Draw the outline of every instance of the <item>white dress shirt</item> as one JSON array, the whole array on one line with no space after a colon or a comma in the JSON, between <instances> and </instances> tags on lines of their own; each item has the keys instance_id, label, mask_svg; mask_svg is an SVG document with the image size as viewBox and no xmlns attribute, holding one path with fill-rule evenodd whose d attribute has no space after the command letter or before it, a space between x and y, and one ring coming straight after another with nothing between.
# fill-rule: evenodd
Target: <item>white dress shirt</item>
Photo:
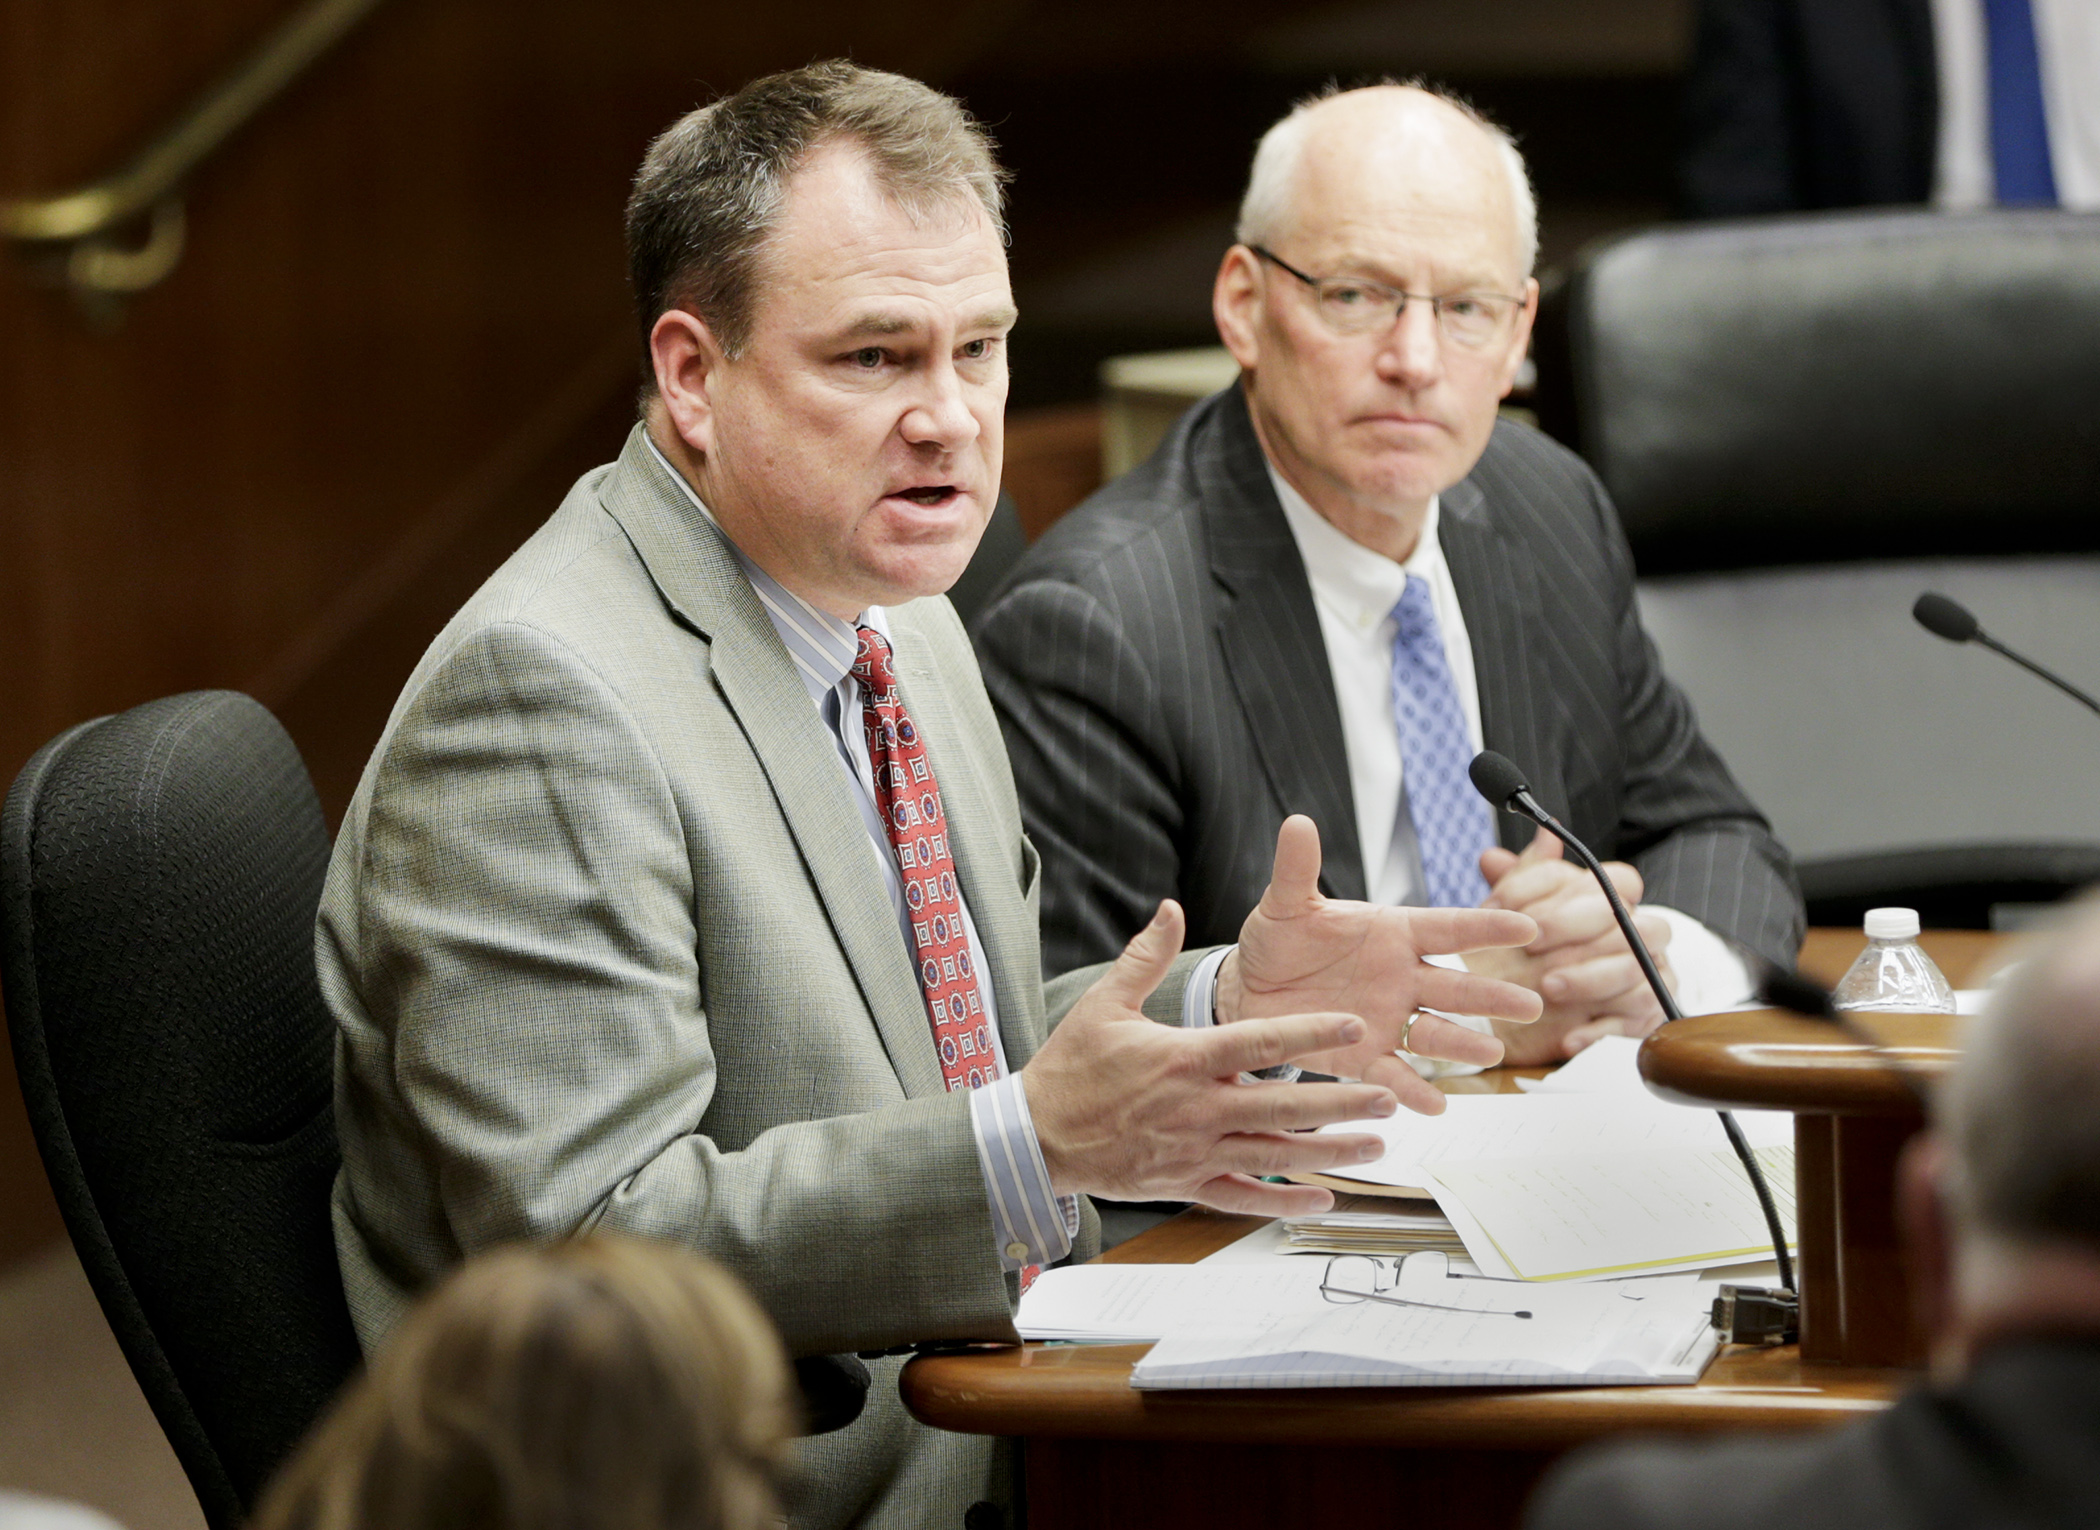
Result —
<instances>
[{"instance_id":1,"label":"white dress shirt","mask_svg":"<svg viewBox=\"0 0 2100 1530\"><path fill-rule=\"evenodd\" d=\"M2060 205L2071 210L2100 211L2100 4L2093 0L2031 0L2052 169ZM1952 211L1993 206L1995 190L1989 123L1987 40L1981 0L1931 0L1938 79L1939 124L1934 187L1934 204Z\"/></svg>"},{"instance_id":2,"label":"white dress shirt","mask_svg":"<svg viewBox=\"0 0 2100 1530\"><path fill-rule=\"evenodd\" d=\"M1384 905L1419 905L1426 902L1417 839L1410 816L1403 808L1402 753L1393 707L1393 646L1398 629L1393 613L1411 575L1427 583L1449 671L1460 702L1472 755L1484 748L1473 656L1462 610L1437 535L1441 504L1433 499L1416 549L1403 565L1355 542L1321 516L1272 468L1270 474L1309 578L1339 705L1368 900Z\"/></svg>"}]
</instances>

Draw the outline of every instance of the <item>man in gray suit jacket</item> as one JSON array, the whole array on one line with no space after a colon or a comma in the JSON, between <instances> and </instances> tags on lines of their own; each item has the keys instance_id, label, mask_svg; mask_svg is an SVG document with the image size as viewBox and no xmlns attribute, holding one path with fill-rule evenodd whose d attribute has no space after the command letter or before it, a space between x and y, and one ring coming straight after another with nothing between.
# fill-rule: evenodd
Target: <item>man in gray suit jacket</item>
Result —
<instances>
[{"instance_id":1,"label":"man in gray suit jacket","mask_svg":"<svg viewBox=\"0 0 2100 1530\"><path fill-rule=\"evenodd\" d=\"M1254 1211L1326 1205L1326 1194L1258 1177L1376 1157L1376 1137L1292 1130L1441 1103L1391 1055L1417 1001L1531 1017L1537 1002L1511 985L1423 966L1418 953L1531 939L1531 921L1507 911L1415 917L1322 899L1311 826L1285 827L1270 897L1229 953L1182 955L1179 908L1150 909L1114 966L1042 985L1036 931L1037 856L1024 836L998 731L945 589L967 561L997 493L1010 299L989 145L954 102L902 78L830 63L759 81L676 124L650 148L629 206L629 251L654 388L619 461L592 473L440 634L402 694L345 820L318 923L321 982L340 1025L338 1245L347 1297L365 1345L378 1343L416 1292L474 1249L606 1226L707 1251L744 1277L798 1355L953 1339L1011 1339L1014 1296L1040 1266L1094 1248L1091 1196L1181 1196ZM905 1416L886 1360L860 1420L808 1447L804 1524L946 1525L1003 1490L994 1442L928 1431ZM1238 1078L1296 1057L1364 1081L1312 1090ZM1450 1057L1492 1061L1492 1040L1434 1021L1412 1034Z\"/></svg>"},{"instance_id":2,"label":"man in gray suit jacket","mask_svg":"<svg viewBox=\"0 0 2100 1530\"><path fill-rule=\"evenodd\" d=\"M1885 1412L1840 1432L1601 1444L1570 1460L1542 1485L1526 1521L1529 1530L1960 1530L1986 1526L2068 1530L2100 1524L2100 905L2089 898L2022 966L1965 1035L1963 1056L1933 1102L1934 1128L1914 1141L1900 1166L1899 1194L1920 1325L1931 1337L1931 1377Z\"/></svg>"},{"instance_id":3,"label":"man in gray suit jacket","mask_svg":"<svg viewBox=\"0 0 2100 1530\"><path fill-rule=\"evenodd\" d=\"M1536 300L1534 219L1522 162L1507 138L1459 105L1414 88L1378 86L1303 105L1264 137L1213 301L1220 333L1242 368L1241 383L1189 411L1151 460L1065 516L1024 558L975 626L986 682L1007 734L1026 824L1044 854L1044 944L1052 973L1103 959L1161 896L1184 901L1197 942L1226 938L1263 892L1268 843L1285 814L1306 813L1320 826L1327 891L1380 903L1519 907L1542 924L1534 946L1483 965L1544 993L1548 1023L1508 1036L1512 1060L1554 1061L1604 1033L1643 1034L1663 1018L1599 891L1551 840L1472 794L1463 767L1484 746L1514 759L1544 804L1608 859L1629 902L1647 894L1640 921L1694 1010L1744 997L1754 959L1792 964L1803 917L1788 858L1703 737L1639 624L1627 545L1602 488L1581 462L1528 427L1496 418L1523 355Z\"/></svg>"}]
</instances>

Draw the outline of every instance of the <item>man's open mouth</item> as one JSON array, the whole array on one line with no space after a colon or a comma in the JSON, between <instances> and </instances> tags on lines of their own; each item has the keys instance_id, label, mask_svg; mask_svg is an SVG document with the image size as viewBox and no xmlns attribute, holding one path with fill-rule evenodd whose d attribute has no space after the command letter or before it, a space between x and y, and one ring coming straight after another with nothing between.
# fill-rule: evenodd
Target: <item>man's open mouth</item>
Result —
<instances>
[{"instance_id":1,"label":"man's open mouth","mask_svg":"<svg viewBox=\"0 0 2100 1530\"><path fill-rule=\"evenodd\" d=\"M923 506L939 506L948 503L961 492L953 485L942 484L923 486L895 491L892 497L904 499Z\"/></svg>"}]
</instances>

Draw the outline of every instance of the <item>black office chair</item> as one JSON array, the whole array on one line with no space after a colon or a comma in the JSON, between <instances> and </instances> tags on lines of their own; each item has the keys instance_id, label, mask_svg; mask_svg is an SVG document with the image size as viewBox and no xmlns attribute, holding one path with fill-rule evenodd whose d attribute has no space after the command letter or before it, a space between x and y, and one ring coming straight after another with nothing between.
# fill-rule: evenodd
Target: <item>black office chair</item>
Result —
<instances>
[{"instance_id":1,"label":"black office chair","mask_svg":"<svg viewBox=\"0 0 2100 1530\"><path fill-rule=\"evenodd\" d=\"M15 1056L35 1136L72 1239L110 1325L215 1530L228 1530L360 1359L338 1278L328 1201L339 1160L332 1110L333 1023L317 989L312 932L331 846L325 822L296 747L265 708L239 693L197 691L75 727L45 746L21 771L0 814L0 965ZM842 1428L860 1415L871 1378L857 1357L816 1355L795 1361L810 1433Z\"/></svg>"},{"instance_id":2,"label":"black office chair","mask_svg":"<svg viewBox=\"0 0 2100 1530\"><path fill-rule=\"evenodd\" d=\"M947 594L965 626L972 622L1027 547L1026 538L1014 500L1004 490L996 498L994 510L969 564Z\"/></svg>"},{"instance_id":3,"label":"black office chair","mask_svg":"<svg viewBox=\"0 0 2100 1530\"><path fill-rule=\"evenodd\" d=\"M331 841L297 750L262 706L236 693L198 691L76 726L44 747L18 775L0 818L0 966L20 1083L47 1172L90 1284L213 1529L237 1527L263 1483L359 1360L339 1281L327 1203L338 1160L332 1109L332 1024L318 992L311 936Z\"/></svg>"},{"instance_id":4,"label":"black office chair","mask_svg":"<svg viewBox=\"0 0 2100 1530\"><path fill-rule=\"evenodd\" d=\"M1919 592L1937 588L1968 604L1991 631L2091 686L2100 680L2100 217L2029 211L1976 214L1854 213L1681 226L1641 232L1583 252L1543 318L1541 419L1584 453L1614 496L1637 557L1643 619L1712 738L1798 858L1812 921L1851 922L1871 903L1910 904L1938 924L1981 926L2006 905L2047 902L2100 873L2100 722L1977 648L1955 650L1914 626L1908 610Z\"/></svg>"}]
</instances>

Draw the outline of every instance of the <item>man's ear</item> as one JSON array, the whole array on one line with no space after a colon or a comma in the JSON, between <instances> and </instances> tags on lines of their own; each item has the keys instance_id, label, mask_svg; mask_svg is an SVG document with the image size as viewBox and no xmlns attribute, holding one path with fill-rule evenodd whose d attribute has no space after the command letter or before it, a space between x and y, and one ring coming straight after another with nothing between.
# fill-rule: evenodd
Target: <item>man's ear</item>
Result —
<instances>
[{"instance_id":1,"label":"man's ear","mask_svg":"<svg viewBox=\"0 0 2100 1530\"><path fill-rule=\"evenodd\" d=\"M1928 1128L1908 1143L1899 1161L1896 1180L1897 1216L1911 1282L1914 1316L1920 1331L1929 1336L1945 1335L1955 1328L1953 1225L1947 1204L1948 1147L1943 1138Z\"/></svg>"},{"instance_id":2,"label":"man's ear","mask_svg":"<svg viewBox=\"0 0 2100 1530\"><path fill-rule=\"evenodd\" d=\"M650 353L659 398L672 429L685 444L703 457L708 453L714 421L714 390L719 386L724 356L707 324L691 312L673 308L661 314L650 331Z\"/></svg>"},{"instance_id":3,"label":"man's ear","mask_svg":"<svg viewBox=\"0 0 2100 1530\"><path fill-rule=\"evenodd\" d=\"M1517 313L1500 396L1507 397L1514 387L1517 374L1526 355L1539 308L1540 286L1536 278L1527 278L1523 288L1524 301Z\"/></svg>"},{"instance_id":4,"label":"man's ear","mask_svg":"<svg viewBox=\"0 0 2100 1530\"><path fill-rule=\"evenodd\" d=\"M1214 321L1223 343L1243 370L1254 370L1258 356L1258 338L1262 299L1259 277L1256 269L1257 259L1245 245L1236 244L1227 251L1214 282L1213 301Z\"/></svg>"}]
</instances>

